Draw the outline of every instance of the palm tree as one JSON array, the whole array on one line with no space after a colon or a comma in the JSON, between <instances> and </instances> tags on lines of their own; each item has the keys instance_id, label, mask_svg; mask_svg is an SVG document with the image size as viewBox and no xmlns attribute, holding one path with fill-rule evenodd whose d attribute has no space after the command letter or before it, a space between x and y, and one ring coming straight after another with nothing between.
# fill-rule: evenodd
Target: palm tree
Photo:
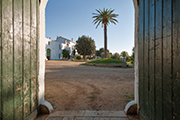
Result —
<instances>
[{"instance_id":1,"label":"palm tree","mask_svg":"<svg viewBox=\"0 0 180 120\"><path fill-rule=\"evenodd\" d=\"M91 13L95 16L91 17L95 19L93 21L94 25L97 24L96 29L100 24L101 22L102 24L102 28L104 25L104 48L105 52L104 56L106 59L107 55L107 25L111 23L115 24L116 26L116 21L118 24L118 22L115 18L119 15L117 14L112 14L114 10L115 9L111 10L113 9L107 9L103 8L103 10L99 9L99 10L97 9L95 10L99 13Z\"/></svg>"},{"instance_id":2,"label":"palm tree","mask_svg":"<svg viewBox=\"0 0 180 120\"><path fill-rule=\"evenodd\" d=\"M128 52L124 51L122 51L120 55L122 58L123 56L123 61L125 61L125 59L128 55Z\"/></svg>"}]
</instances>

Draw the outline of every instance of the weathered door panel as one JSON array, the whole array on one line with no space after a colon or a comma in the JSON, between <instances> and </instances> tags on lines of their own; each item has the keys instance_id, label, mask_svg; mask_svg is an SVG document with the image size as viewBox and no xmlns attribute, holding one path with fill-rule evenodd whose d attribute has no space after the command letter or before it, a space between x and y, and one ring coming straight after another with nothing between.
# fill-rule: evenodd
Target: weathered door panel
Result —
<instances>
[{"instance_id":1,"label":"weathered door panel","mask_svg":"<svg viewBox=\"0 0 180 120\"><path fill-rule=\"evenodd\" d=\"M24 52L23 59L24 64L23 67L24 77L23 75L24 79L24 86L23 90L24 98L24 116L28 116L30 114L31 110L31 83L30 85L31 81L31 71L29 71L31 68L31 41L30 37L31 33L30 32L31 28L29 27L31 27L30 23L31 25L30 18L31 20L30 14L31 16L30 10L31 12L30 8L31 10L30 1L28 0L24 0L23 3L23 27L24 31L23 34L24 34L23 38L24 42L23 51Z\"/></svg>"},{"instance_id":2,"label":"weathered door panel","mask_svg":"<svg viewBox=\"0 0 180 120\"><path fill-rule=\"evenodd\" d=\"M180 119L180 108L176 106L180 106L180 94L179 90L180 86L180 65L179 67L180 59L180 10L179 5L180 7L180 0L140 0L139 7L139 46L138 44L139 50L139 96L140 114L143 119L154 120L163 120Z\"/></svg>"},{"instance_id":3,"label":"weathered door panel","mask_svg":"<svg viewBox=\"0 0 180 120\"><path fill-rule=\"evenodd\" d=\"M2 63L1 65L2 62L1 63L2 60L1 55L2 57L2 41L1 43L2 39L2 2L0 2L0 17L1 15L0 24L0 118L2 118L2 109L1 111L2 107L2 96L1 98L2 94L2 76L1 78L2 74L1 75L2 72L2 68L1 70L2 66Z\"/></svg>"},{"instance_id":4,"label":"weathered door panel","mask_svg":"<svg viewBox=\"0 0 180 120\"><path fill-rule=\"evenodd\" d=\"M155 21L155 40L154 38L155 44L155 57L154 55L155 63L155 85L154 83L155 89L155 112L156 110L155 118L161 120L162 120L162 108L163 104L161 103L163 103L162 96L163 98L162 93L162 73L163 75L162 70L162 55L163 57L162 50L162 12L163 14L162 9L163 11L162 4L163 0L159 0L155 2L156 13L154 17ZM157 110L158 112L160 114L157 114Z\"/></svg>"},{"instance_id":5,"label":"weathered door panel","mask_svg":"<svg viewBox=\"0 0 180 120\"><path fill-rule=\"evenodd\" d=\"M162 32L163 36L162 43L163 50L162 51L163 56L162 67L163 65L162 71L163 75L162 76L162 87L163 94L162 92L163 99L162 97L163 105L163 119L173 119L172 113L173 108L172 107L172 97L173 93L172 88L173 87L172 84L173 83L172 74L173 71L171 70L172 68L172 63L173 59L172 58L173 54L172 49L172 43L173 39L172 30L172 14L173 16L172 9L172 1L170 0L163 2L163 8L164 8L162 12L163 12L163 27Z\"/></svg>"},{"instance_id":6,"label":"weathered door panel","mask_svg":"<svg viewBox=\"0 0 180 120\"><path fill-rule=\"evenodd\" d=\"M172 33L173 37L172 35L173 40L172 47L173 55L172 60L173 58L172 64L173 62L172 69L173 73L172 74L173 79L172 80L173 82L171 83L173 90L172 88L173 94L172 98L173 108L173 118L176 120L180 120L180 90L179 91L180 87L180 64L179 66L180 60L180 1L178 0L173 0L173 19L172 17L173 21L173 26Z\"/></svg>"},{"instance_id":7,"label":"weathered door panel","mask_svg":"<svg viewBox=\"0 0 180 120\"><path fill-rule=\"evenodd\" d=\"M155 92L154 88L155 88L154 84L155 80L154 77L155 75L154 76L155 72L154 74L155 69L154 69L155 67L154 65L155 61L154 63L155 48L154 50L155 40L154 42L155 35L154 30L155 30L154 26L155 28L155 21L154 17L155 13L155 5L153 5L155 1L156 0L150 0L149 3L149 59L148 57L149 61L149 73L148 71L149 79L149 106L148 110L149 108L150 119L154 120L155 118L155 110L154 105L155 103L154 98Z\"/></svg>"},{"instance_id":8,"label":"weathered door panel","mask_svg":"<svg viewBox=\"0 0 180 120\"><path fill-rule=\"evenodd\" d=\"M36 1L38 0L31 0L31 111L34 112L32 111L36 110L37 106L37 81L36 83L37 77L37 39L38 37L37 34L38 36L37 31L37 14L38 14L35 8L36 8ZM34 5L34 9L33 7Z\"/></svg>"},{"instance_id":9,"label":"weathered door panel","mask_svg":"<svg viewBox=\"0 0 180 120\"><path fill-rule=\"evenodd\" d=\"M37 95L38 85L37 81L38 75L38 44L39 38L38 36L39 32L38 28L39 22L39 0L0 0L0 17L1 15L0 22L0 75L1 73L0 81L1 79L0 86L0 118L9 120L16 119L21 120L19 119L24 119L28 117L36 117L38 104Z\"/></svg>"},{"instance_id":10,"label":"weathered door panel","mask_svg":"<svg viewBox=\"0 0 180 120\"><path fill-rule=\"evenodd\" d=\"M15 0L14 3L14 12L13 10L14 18L14 36L14 110L15 108L14 115L14 119L22 119L23 117L23 110L22 112L23 106L22 107L23 100L23 81L22 76L23 78L22 60L22 54L23 56L22 49L23 44L22 41L23 40L22 37L22 19L22 1L20 0Z\"/></svg>"},{"instance_id":11,"label":"weathered door panel","mask_svg":"<svg viewBox=\"0 0 180 120\"><path fill-rule=\"evenodd\" d=\"M13 78L13 24L12 17L13 19L12 8L12 4L13 6L12 0L2 0L2 37L2 50L1 48L2 54L2 89L2 109L3 113L2 115L2 119L8 120L12 120L13 118L13 112L14 98L13 100L14 95L13 92L14 94L13 83L14 85Z\"/></svg>"}]
</instances>

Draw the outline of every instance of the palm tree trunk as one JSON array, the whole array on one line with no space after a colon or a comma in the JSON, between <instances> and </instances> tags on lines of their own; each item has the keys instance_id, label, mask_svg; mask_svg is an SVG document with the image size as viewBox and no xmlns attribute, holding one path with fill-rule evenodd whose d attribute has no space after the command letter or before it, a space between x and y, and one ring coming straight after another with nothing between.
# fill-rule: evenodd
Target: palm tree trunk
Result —
<instances>
[{"instance_id":1,"label":"palm tree trunk","mask_svg":"<svg viewBox=\"0 0 180 120\"><path fill-rule=\"evenodd\" d=\"M104 24L104 58L107 58L107 26L108 25Z\"/></svg>"}]
</instances>

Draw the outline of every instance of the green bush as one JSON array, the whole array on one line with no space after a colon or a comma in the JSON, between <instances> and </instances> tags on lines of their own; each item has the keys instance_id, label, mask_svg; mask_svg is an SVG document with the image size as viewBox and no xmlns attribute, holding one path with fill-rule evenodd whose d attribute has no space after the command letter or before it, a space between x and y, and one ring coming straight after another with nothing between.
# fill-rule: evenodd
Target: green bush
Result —
<instances>
[{"instance_id":1,"label":"green bush","mask_svg":"<svg viewBox=\"0 0 180 120\"><path fill-rule=\"evenodd\" d=\"M81 56L77 56L76 59L81 60L82 59Z\"/></svg>"}]
</instances>

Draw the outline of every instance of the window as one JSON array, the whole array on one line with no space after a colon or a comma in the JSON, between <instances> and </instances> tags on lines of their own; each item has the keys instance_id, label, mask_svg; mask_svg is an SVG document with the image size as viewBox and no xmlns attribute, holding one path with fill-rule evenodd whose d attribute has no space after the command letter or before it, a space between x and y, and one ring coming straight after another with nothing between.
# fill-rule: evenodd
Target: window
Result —
<instances>
[{"instance_id":1,"label":"window","mask_svg":"<svg viewBox=\"0 0 180 120\"><path fill-rule=\"evenodd\" d=\"M61 43L59 46L59 49L61 49Z\"/></svg>"},{"instance_id":2,"label":"window","mask_svg":"<svg viewBox=\"0 0 180 120\"><path fill-rule=\"evenodd\" d=\"M50 45L50 41L49 40L48 45Z\"/></svg>"},{"instance_id":3,"label":"window","mask_svg":"<svg viewBox=\"0 0 180 120\"><path fill-rule=\"evenodd\" d=\"M59 60L60 58L60 53L59 55Z\"/></svg>"}]
</instances>

